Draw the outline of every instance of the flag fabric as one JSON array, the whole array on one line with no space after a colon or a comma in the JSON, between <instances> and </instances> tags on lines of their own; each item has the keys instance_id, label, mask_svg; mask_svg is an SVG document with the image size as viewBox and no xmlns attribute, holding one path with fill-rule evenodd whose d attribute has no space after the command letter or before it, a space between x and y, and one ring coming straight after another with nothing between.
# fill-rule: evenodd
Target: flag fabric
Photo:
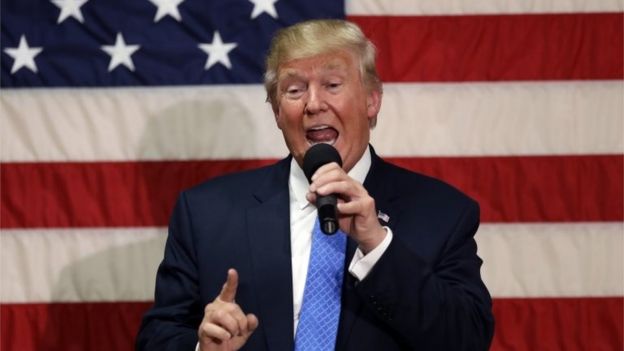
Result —
<instances>
[{"instance_id":1,"label":"flag fabric","mask_svg":"<svg viewBox=\"0 0 624 351\"><path fill-rule=\"evenodd\" d=\"M483 262L482 275L494 299L496 329L491 350L622 350L624 342L624 189L624 66L623 51L624 6L620 0L479 1L443 0L316 0L6 0L1 3L0 124L1 151L0 272L0 350L131 350L142 315L152 303L156 266L162 258L168 218L176 196L183 189L215 176L265 165L288 155L262 87L263 60L272 34L280 28L308 18L345 18L358 24L379 49L378 68L385 86L378 126L372 131L372 143L380 154L400 166L443 179L480 201L483 222L476 237Z\"/></svg>"}]
</instances>

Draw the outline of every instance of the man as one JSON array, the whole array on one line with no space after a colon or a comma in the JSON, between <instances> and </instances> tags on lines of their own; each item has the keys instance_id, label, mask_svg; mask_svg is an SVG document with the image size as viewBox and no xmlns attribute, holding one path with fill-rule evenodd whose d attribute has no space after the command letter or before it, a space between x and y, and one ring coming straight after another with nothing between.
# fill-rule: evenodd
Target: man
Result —
<instances>
[{"instance_id":1,"label":"man","mask_svg":"<svg viewBox=\"0 0 624 351\"><path fill-rule=\"evenodd\" d=\"M164 259L158 270L154 307L145 315L136 348L148 350L307 350L487 350L494 331L490 297L480 278L480 264L474 238L479 222L479 205L455 189L439 181L393 166L380 159L369 145L370 129L375 125L382 98L382 87L375 69L375 49L356 25L338 19L304 22L277 32L268 55L264 87L291 156L269 167L214 179L182 193L173 214ZM337 272L319 276L325 282L339 281L335 289L316 302L313 295L326 288L314 287L318 261L326 259L318 249L324 240L334 240L339 260ZM331 237L320 234L316 226L315 197L336 193L340 232ZM329 143L337 149L344 164L330 163L318 168L309 185L301 169L306 151L316 143ZM334 311L313 315L315 306ZM318 325L323 317L329 324Z\"/></svg>"}]
</instances>

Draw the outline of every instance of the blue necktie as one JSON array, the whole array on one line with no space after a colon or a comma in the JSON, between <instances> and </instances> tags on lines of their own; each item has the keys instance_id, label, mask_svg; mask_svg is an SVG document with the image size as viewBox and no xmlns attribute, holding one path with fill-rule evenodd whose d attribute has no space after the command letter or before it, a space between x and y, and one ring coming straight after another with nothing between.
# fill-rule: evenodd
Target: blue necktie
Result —
<instances>
[{"instance_id":1,"label":"blue necktie","mask_svg":"<svg viewBox=\"0 0 624 351\"><path fill-rule=\"evenodd\" d=\"M317 218L312 235L312 244L300 316L295 338L295 351L306 351L335 350L335 345L341 306L341 290L343 277L346 243L346 236L341 230L333 235L326 235L321 232Z\"/></svg>"}]
</instances>

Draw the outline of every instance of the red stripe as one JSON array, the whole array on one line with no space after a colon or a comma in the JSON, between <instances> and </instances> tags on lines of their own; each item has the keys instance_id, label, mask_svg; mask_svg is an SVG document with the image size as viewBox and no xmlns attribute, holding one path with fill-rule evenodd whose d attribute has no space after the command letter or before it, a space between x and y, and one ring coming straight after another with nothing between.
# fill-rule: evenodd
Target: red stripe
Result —
<instances>
[{"instance_id":1,"label":"red stripe","mask_svg":"<svg viewBox=\"0 0 624 351\"><path fill-rule=\"evenodd\" d=\"M267 160L233 160L229 161L195 161L88 163L2 163L1 181L2 191L1 228L141 226L166 226L171 208L179 191L212 177L239 170L253 168L273 161ZM623 219L622 185L624 157L620 155L596 156L502 157L420 158L396 158L390 160L402 166L443 179L463 190L481 203L483 221L490 222L605 221L618 221Z\"/></svg>"},{"instance_id":2,"label":"red stripe","mask_svg":"<svg viewBox=\"0 0 624 351\"><path fill-rule=\"evenodd\" d=\"M379 49L378 65L379 73L384 81L400 82L465 81L552 80L599 79L620 79L624 77L624 64L623 13L588 13L584 14L540 14L406 17L400 16L353 16L348 18L358 24Z\"/></svg>"},{"instance_id":3,"label":"red stripe","mask_svg":"<svg viewBox=\"0 0 624 351\"><path fill-rule=\"evenodd\" d=\"M457 187L477 200L481 207L483 222L563 222L586 221L620 221L624 219L623 191L624 163L624 155L594 155L592 156L543 156L521 157L467 157L445 158L394 158L392 162L406 168L442 179Z\"/></svg>"},{"instance_id":4,"label":"red stripe","mask_svg":"<svg viewBox=\"0 0 624 351\"><path fill-rule=\"evenodd\" d=\"M0 350L9 351L37 351L44 350L53 351L57 350L70 351L96 350L109 351L133 350L134 340L138 331L142 315L153 303L141 302L131 303L65 303L43 304L0 304L1 335Z\"/></svg>"},{"instance_id":5,"label":"red stripe","mask_svg":"<svg viewBox=\"0 0 624 351\"><path fill-rule=\"evenodd\" d=\"M526 350L555 351L564 350L569 351L580 350L622 350L624 343L623 331L624 327L624 298L619 297L611 298L583 298L495 299L493 307L496 323L495 335L491 350Z\"/></svg>"},{"instance_id":6,"label":"red stripe","mask_svg":"<svg viewBox=\"0 0 624 351\"><path fill-rule=\"evenodd\" d=\"M496 321L496 330L491 351L504 350L621 350L623 339L623 319L624 297L607 298L561 298L539 299L495 299L493 308ZM152 303L98 303L6 304L0 305L1 335L0 349L9 351L70 350L115 350L119 351L132 350L142 315Z\"/></svg>"},{"instance_id":7,"label":"red stripe","mask_svg":"<svg viewBox=\"0 0 624 351\"><path fill-rule=\"evenodd\" d=\"M1 228L62 227L162 226L167 224L169 215L179 192L206 179L237 171L259 167L274 162L267 160L233 160L229 161L99 162L77 163L2 163L1 182Z\"/></svg>"}]
</instances>

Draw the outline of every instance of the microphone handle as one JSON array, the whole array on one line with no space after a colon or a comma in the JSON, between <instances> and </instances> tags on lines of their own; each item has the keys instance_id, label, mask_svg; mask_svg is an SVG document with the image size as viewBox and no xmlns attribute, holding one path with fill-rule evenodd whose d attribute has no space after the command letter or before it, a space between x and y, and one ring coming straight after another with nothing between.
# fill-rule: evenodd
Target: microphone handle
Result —
<instances>
[{"instance_id":1,"label":"microphone handle","mask_svg":"<svg viewBox=\"0 0 624 351\"><path fill-rule=\"evenodd\" d=\"M323 233L329 235L335 234L339 227L337 219L337 212L336 208L337 202L337 196L333 195L322 196L318 196L316 202L320 224L320 228Z\"/></svg>"}]
</instances>

